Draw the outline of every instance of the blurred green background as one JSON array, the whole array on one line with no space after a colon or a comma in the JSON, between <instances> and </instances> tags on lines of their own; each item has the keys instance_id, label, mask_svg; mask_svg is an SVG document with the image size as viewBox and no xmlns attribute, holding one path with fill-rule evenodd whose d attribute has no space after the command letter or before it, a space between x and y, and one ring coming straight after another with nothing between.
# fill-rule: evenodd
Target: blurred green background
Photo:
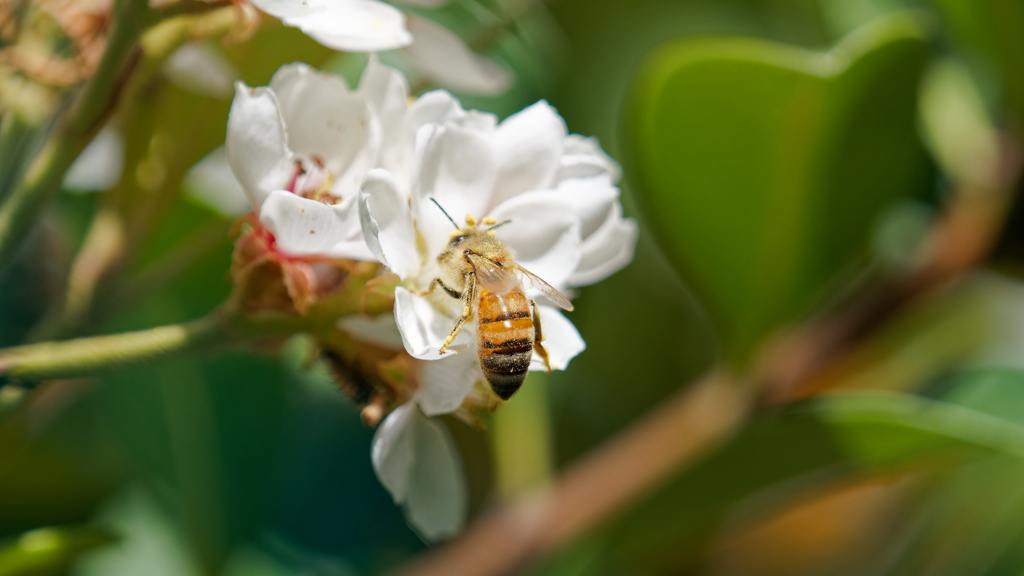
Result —
<instances>
[{"instance_id":1,"label":"blurred green background","mask_svg":"<svg viewBox=\"0 0 1024 576\"><path fill-rule=\"evenodd\" d=\"M520 15L488 51L516 72L516 84L500 98L461 95L464 105L507 115L543 97L560 111L572 132L595 136L624 166L623 203L642 231L634 262L615 276L580 291L572 318L588 345L567 372L532 376L521 394L494 417L494 433L476 431L454 419L445 419L459 446L470 488L471 517L544 480L618 433L716 365L742 373L755 366L764 342L783 327L824 317L851 295L916 274L936 255L931 233L950 206L988 206L995 216L982 221L996 248L984 264L912 297L860 340L852 357L826 379L829 389L886 391L874 395L836 394L761 408L728 442L616 517L525 570L537 575L800 574L1020 574L1024 568L1024 291L1019 283L1024 245L1011 195L1021 186L1000 167L1024 129L1024 2L1018 0L635 0L554 0L534 5L522 0L458 0L429 15L468 37L506 9ZM368 451L372 434L320 366L308 364L311 343L296 337L277 350L169 360L94 379L47 382L30 392L0 387L0 575L380 574L426 550L374 476ZM173 189L140 227L136 249L115 282L101 284L96 313L81 324L79 333L121 332L201 317L230 292L230 219L179 193L184 171L222 142L229 101L198 95L160 77L148 86L144 104L117 119L128 143L128 167L160 160L161 186ZM30 340L66 283L67 268L103 198L67 191L0 281L0 346ZM217 45L251 86L265 84L279 65L299 59L356 80L366 57L332 53L290 28L267 25L245 44ZM168 142L188 143L170 155L159 151Z\"/></svg>"}]
</instances>

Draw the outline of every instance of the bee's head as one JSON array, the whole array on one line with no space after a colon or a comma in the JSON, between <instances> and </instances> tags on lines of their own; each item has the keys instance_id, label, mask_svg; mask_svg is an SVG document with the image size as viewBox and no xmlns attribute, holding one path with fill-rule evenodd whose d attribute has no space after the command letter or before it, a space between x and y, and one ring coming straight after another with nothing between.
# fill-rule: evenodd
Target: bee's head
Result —
<instances>
[{"instance_id":1,"label":"bee's head","mask_svg":"<svg viewBox=\"0 0 1024 576\"><path fill-rule=\"evenodd\" d=\"M453 249L464 242L480 234L480 230L475 227L468 227L467 227L454 230L450 235L448 246L449 249Z\"/></svg>"},{"instance_id":2,"label":"bee's head","mask_svg":"<svg viewBox=\"0 0 1024 576\"><path fill-rule=\"evenodd\" d=\"M510 222L511 221L507 221L499 223L494 217L486 217L478 222L473 215L467 214L465 218L466 225L460 228L458 225L437 201L432 198L430 199L452 223L455 229L451 232L447 247L443 253L439 256L439 260L443 259L448 255L456 251L460 245L469 241L482 235L494 236L494 230Z\"/></svg>"}]
</instances>

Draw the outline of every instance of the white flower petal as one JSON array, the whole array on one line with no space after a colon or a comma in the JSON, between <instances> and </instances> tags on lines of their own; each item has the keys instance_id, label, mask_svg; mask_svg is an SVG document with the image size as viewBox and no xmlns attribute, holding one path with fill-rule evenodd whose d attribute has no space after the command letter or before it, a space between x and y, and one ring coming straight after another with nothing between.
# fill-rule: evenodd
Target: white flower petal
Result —
<instances>
[{"instance_id":1,"label":"white flower petal","mask_svg":"<svg viewBox=\"0 0 1024 576\"><path fill-rule=\"evenodd\" d=\"M382 129L382 138L380 154L377 160L376 167L384 168L392 173L400 184L400 188L407 194L411 175L415 133L411 125L411 117L408 103L410 90L407 81L401 73L387 66L380 64L375 54L371 54L360 80L358 91L364 95L380 121Z\"/></svg>"},{"instance_id":2,"label":"white flower petal","mask_svg":"<svg viewBox=\"0 0 1024 576\"><path fill-rule=\"evenodd\" d=\"M571 204L573 212L581 220L581 234L584 239L591 235L608 220L610 215L616 206L620 206L619 201L620 192L618 188L612 185L606 176L584 179L572 179L562 182L557 189L560 197ZM618 217L622 217L620 208Z\"/></svg>"},{"instance_id":3,"label":"white flower petal","mask_svg":"<svg viewBox=\"0 0 1024 576\"><path fill-rule=\"evenodd\" d=\"M274 95L268 88L251 88L240 82L236 82L236 93L229 114L225 144L228 162L235 177L245 192L254 210L259 210L263 201L271 191L286 188L294 170L293 156L288 146L283 124Z\"/></svg>"},{"instance_id":4,"label":"white flower petal","mask_svg":"<svg viewBox=\"0 0 1024 576\"><path fill-rule=\"evenodd\" d=\"M556 308L544 305L538 305L537 309L541 319L542 334L544 338L542 345L548 353L551 368L555 370L565 370L572 359L585 350L586 345L575 326ZM530 371L545 370L543 362L535 353L531 360Z\"/></svg>"},{"instance_id":5,"label":"white flower petal","mask_svg":"<svg viewBox=\"0 0 1024 576\"><path fill-rule=\"evenodd\" d=\"M454 355L447 355L440 360L423 363L420 379L420 387L416 392L414 398L427 416L434 416L453 412L460 407L467 394L473 389L475 383L483 378L477 366L477 358L470 350Z\"/></svg>"},{"instance_id":6,"label":"white flower petal","mask_svg":"<svg viewBox=\"0 0 1024 576\"><path fill-rule=\"evenodd\" d=\"M461 532L464 525L468 504L467 488L460 456L447 428L439 421L427 418L417 411L416 442L416 461L408 488L405 509L407 520L426 540L434 542L450 538Z\"/></svg>"},{"instance_id":7,"label":"white flower petal","mask_svg":"<svg viewBox=\"0 0 1024 576\"><path fill-rule=\"evenodd\" d=\"M379 427L373 441L372 460L377 475L383 485L388 489L396 503L403 505L408 522L427 540L436 541L450 537L461 531L465 519L467 504L467 492L460 457L447 429L443 424L425 417L416 407L415 403L409 402L392 412Z\"/></svg>"},{"instance_id":8,"label":"white flower petal","mask_svg":"<svg viewBox=\"0 0 1024 576\"><path fill-rule=\"evenodd\" d=\"M259 213L260 222L274 235L278 248L284 253L295 256L312 255L325 255L338 243L349 239L352 226L346 224L346 214L336 206L329 206L320 202L301 197L284 190L278 190L271 193L264 202Z\"/></svg>"},{"instance_id":9,"label":"white flower petal","mask_svg":"<svg viewBox=\"0 0 1024 576\"><path fill-rule=\"evenodd\" d=\"M393 315L389 313L385 313L375 316L367 316L360 314L342 317L337 322L337 327L358 340L385 347L399 350L403 348L402 338Z\"/></svg>"},{"instance_id":10,"label":"white flower petal","mask_svg":"<svg viewBox=\"0 0 1024 576\"><path fill-rule=\"evenodd\" d=\"M447 5L452 0L393 0L393 3L398 4L430 9L435 9Z\"/></svg>"},{"instance_id":11,"label":"white flower petal","mask_svg":"<svg viewBox=\"0 0 1024 576\"><path fill-rule=\"evenodd\" d=\"M304 64L294 63L281 67L273 76L270 86L274 93L287 131L288 146L296 153L312 160L318 159L336 179L331 189L343 197L355 194L367 170L372 167L380 142L380 125L371 111L363 95L351 92L343 79L335 75L319 72Z\"/></svg>"},{"instance_id":12,"label":"white flower petal","mask_svg":"<svg viewBox=\"0 0 1024 576\"><path fill-rule=\"evenodd\" d=\"M613 274L631 262L633 258L638 234L638 227L634 219L621 219L621 207L616 203L605 224L581 244L582 257L576 270L566 282L571 286L582 286L595 283Z\"/></svg>"},{"instance_id":13,"label":"white flower petal","mask_svg":"<svg viewBox=\"0 0 1024 576\"><path fill-rule=\"evenodd\" d=\"M369 249L363 237L360 222L360 216L359 195L353 195L346 198L341 202L330 207L338 220L338 225L342 238L327 250L324 255L334 258L344 258L362 261L376 261L377 259Z\"/></svg>"},{"instance_id":14,"label":"white flower petal","mask_svg":"<svg viewBox=\"0 0 1024 576\"><path fill-rule=\"evenodd\" d=\"M564 121L548 103L542 100L507 118L498 126L494 140L495 151L499 162L498 179L492 199L492 206L521 193L553 187L558 169L564 141L567 132Z\"/></svg>"},{"instance_id":15,"label":"white flower petal","mask_svg":"<svg viewBox=\"0 0 1024 576\"><path fill-rule=\"evenodd\" d=\"M443 357L439 352L440 347L456 323L456 320L438 311L427 298L413 295L406 287L398 286L395 292L394 314L407 352L417 359L435 361L455 352L449 351ZM463 329L453 343L453 347L469 348L472 342L470 327ZM463 354L473 354L464 350Z\"/></svg>"},{"instance_id":16,"label":"white flower petal","mask_svg":"<svg viewBox=\"0 0 1024 576\"><path fill-rule=\"evenodd\" d=\"M194 199L226 216L238 216L250 211L251 207L244 192L232 173L227 158L225 148L221 146L214 150L189 169L184 179L184 189Z\"/></svg>"},{"instance_id":17,"label":"white flower petal","mask_svg":"<svg viewBox=\"0 0 1024 576\"><path fill-rule=\"evenodd\" d=\"M617 183L621 177L621 168L617 162L604 152L596 137L586 137L576 134L569 134L564 141L564 148L557 180L560 182L572 178L590 178L598 176L607 176L612 184Z\"/></svg>"},{"instance_id":18,"label":"white flower petal","mask_svg":"<svg viewBox=\"0 0 1024 576\"><path fill-rule=\"evenodd\" d=\"M580 249L579 220L572 214L572 205L559 197L558 191L541 191L522 194L499 205L490 215L500 222L507 220L512 221L497 231L499 237L504 240L515 250L517 263L557 288L562 286L576 268L581 257Z\"/></svg>"},{"instance_id":19,"label":"white flower petal","mask_svg":"<svg viewBox=\"0 0 1024 576\"><path fill-rule=\"evenodd\" d=\"M325 255L329 257L371 262L376 261L376 257L371 253L361 235L360 238L343 240L338 242L325 252Z\"/></svg>"},{"instance_id":20,"label":"white flower petal","mask_svg":"<svg viewBox=\"0 0 1024 576\"><path fill-rule=\"evenodd\" d=\"M434 199L458 223L467 213L479 218L484 214L497 176L495 155L489 135L476 129L447 124L430 131L425 141L417 144L417 172L414 176L414 210L417 227L425 239L428 255L441 253L453 225L429 199ZM428 133L430 126L424 126L418 136Z\"/></svg>"},{"instance_id":21,"label":"white flower petal","mask_svg":"<svg viewBox=\"0 0 1024 576\"><path fill-rule=\"evenodd\" d=\"M426 18L409 17L408 27L414 38L414 43L403 51L417 70L426 77L439 84L458 91L481 95L499 95L506 91L511 83L512 76L505 68L494 62L478 55L469 48L462 39L444 27Z\"/></svg>"},{"instance_id":22,"label":"white flower petal","mask_svg":"<svg viewBox=\"0 0 1024 576\"><path fill-rule=\"evenodd\" d=\"M410 116L412 120L412 129L417 132L420 127L429 124L439 124L452 123L461 127L491 133L497 128L497 116L491 113L474 110L465 110L457 98L445 90L434 90L425 93L417 98L410 107Z\"/></svg>"},{"instance_id":23,"label":"white flower petal","mask_svg":"<svg viewBox=\"0 0 1024 576\"><path fill-rule=\"evenodd\" d=\"M426 124L443 124L450 121L456 121L464 117L467 113L462 107L458 99L445 90L432 90L421 95L411 104L410 111L414 131Z\"/></svg>"},{"instance_id":24,"label":"white flower petal","mask_svg":"<svg viewBox=\"0 0 1024 576\"><path fill-rule=\"evenodd\" d=\"M162 69L164 76L181 88L202 96L209 96L224 100L231 98L233 82L240 77L239 71L219 52L206 42L191 42L180 46L167 60Z\"/></svg>"},{"instance_id":25,"label":"white flower petal","mask_svg":"<svg viewBox=\"0 0 1024 576\"><path fill-rule=\"evenodd\" d=\"M400 192L391 174L382 169L375 169L370 171L363 185L359 198L361 226L366 243L371 253L394 273L404 280L408 278L420 268L420 259L416 249L416 234L407 196Z\"/></svg>"},{"instance_id":26,"label":"white flower petal","mask_svg":"<svg viewBox=\"0 0 1024 576\"><path fill-rule=\"evenodd\" d=\"M103 127L79 155L65 175L63 185L68 188L80 191L89 191L106 190L114 187L120 181L123 171L125 159L125 142L123 136L113 128Z\"/></svg>"},{"instance_id":27,"label":"white flower petal","mask_svg":"<svg viewBox=\"0 0 1024 576\"><path fill-rule=\"evenodd\" d=\"M374 0L318 0L313 6L321 9L305 14L283 19L286 24L298 27L305 33L323 45L336 50L354 52L365 52L389 50L408 46L412 41L412 36L406 28L405 16L401 11L385 3Z\"/></svg>"},{"instance_id":28,"label":"white flower petal","mask_svg":"<svg viewBox=\"0 0 1024 576\"><path fill-rule=\"evenodd\" d=\"M414 402L408 402L393 410L379 425L372 440L371 455L372 464L380 482L391 494L395 502L400 504L405 501L415 458L415 431L410 434L409 429L418 410Z\"/></svg>"},{"instance_id":29,"label":"white flower petal","mask_svg":"<svg viewBox=\"0 0 1024 576\"><path fill-rule=\"evenodd\" d=\"M306 0L251 0L252 4L262 11L275 17L279 18L296 17L306 15L316 11Z\"/></svg>"},{"instance_id":30,"label":"white flower petal","mask_svg":"<svg viewBox=\"0 0 1024 576\"><path fill-rule=\"evenodd\" d=\"M407 81L401 73L390 67L380 63L376 54L370 54L368 61L361 76L357 91L364 95L369 103L375 108L380 115L387 117L400 115L408 109L408 101L410 89Z\"/></svg>"}]
</instances>

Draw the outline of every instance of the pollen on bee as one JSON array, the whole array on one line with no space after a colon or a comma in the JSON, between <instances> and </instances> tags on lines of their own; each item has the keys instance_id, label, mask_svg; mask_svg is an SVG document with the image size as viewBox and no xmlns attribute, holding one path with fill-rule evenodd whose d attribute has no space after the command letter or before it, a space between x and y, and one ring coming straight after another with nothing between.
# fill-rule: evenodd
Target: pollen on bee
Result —
<instances>
[{"instance_id":1,"label":"pollen on bee","mask_svg":"<svg viewBox=\"0 0 1024 576\"><path fill-rule=\"evenodd\" d=\"M475 227L477 224L475 217L470 214L467 214L465 218L465 219L467 226L471 227Z\"/></svg>"},{"instance_id":2,"label":"pollen on bee","mask_svg":"<svg viewBox=\"0 0 1024 576\"><path fill-rule=\"evenodd\" d=\"M481 223L486 226L488 226L493 225L497 223L496 219L492 217L486 217L482 219Z\"/></svg>"}]
</instances>

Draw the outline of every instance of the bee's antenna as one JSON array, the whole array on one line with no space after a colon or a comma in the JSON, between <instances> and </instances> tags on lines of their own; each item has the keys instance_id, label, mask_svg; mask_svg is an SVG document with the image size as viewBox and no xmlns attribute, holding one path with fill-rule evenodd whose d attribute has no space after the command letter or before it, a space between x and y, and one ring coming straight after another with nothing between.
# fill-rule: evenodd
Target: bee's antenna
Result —
<instances>
[{"instance_id":1,"label":"bee's antenna","mask_svg":"<svg viewBox=\"0 0 1024 576\"><path fill-rule=\"evenodd\" d=\"M499 223L489 228L488 231L492 231L496 229L511 223L513 221L511 220L506 220L504 221Z\"/></svg>"},{"instance_id":2,"label":"bee's antenna","mask_svg":"<svg viewBox=\"0 0 1024 576\"><path fill-rule=\"evenodd\" d=\"M430 201L433 202L452 223L458 231L460 228L458 225L444 209L434 198L430 198Z\"/></svg>"}]
</instances>

